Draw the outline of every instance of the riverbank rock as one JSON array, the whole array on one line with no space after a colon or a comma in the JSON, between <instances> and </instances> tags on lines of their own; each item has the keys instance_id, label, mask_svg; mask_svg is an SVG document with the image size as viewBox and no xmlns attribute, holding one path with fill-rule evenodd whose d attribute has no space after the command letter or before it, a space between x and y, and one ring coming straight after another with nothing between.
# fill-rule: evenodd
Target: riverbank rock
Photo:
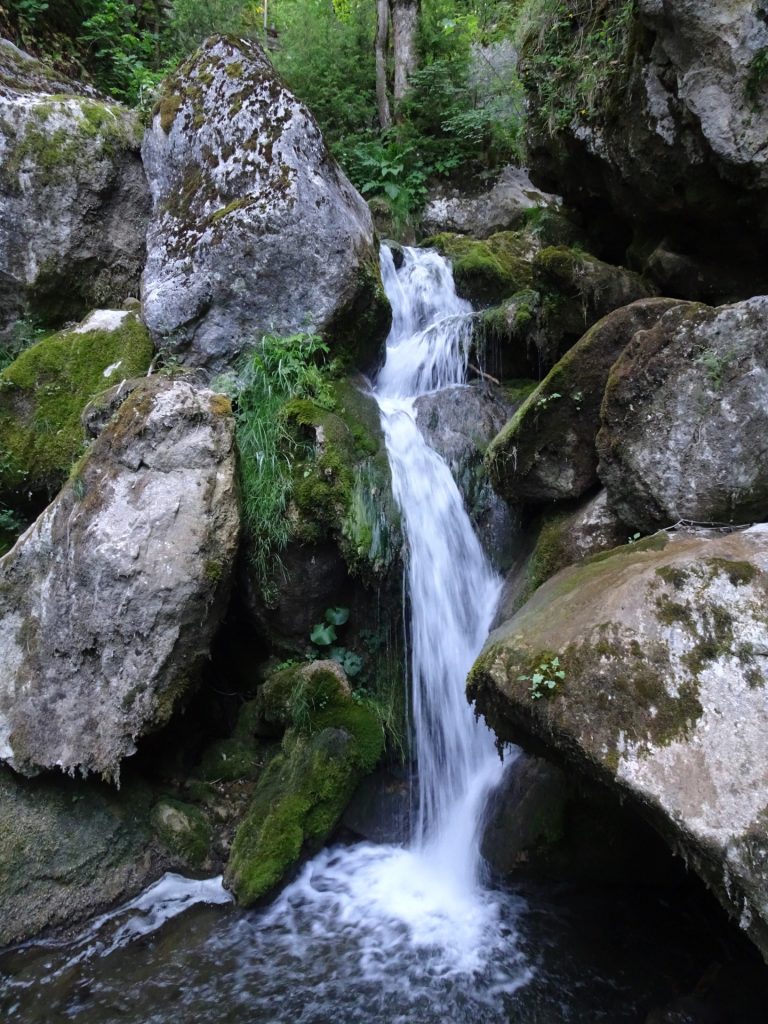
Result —
<instances>
[{"instance_id":1,"label":"riverbank rock","mask_svg":"<svg viewBox=\"0 0 768 1024\"><path fill-rule=\"evenodd\" d=\"M0 766L0 806L3 822L0 839L0 947L25 940L50 927L70 925L119 900L131 896L160 873L162 868L158 849L152 845L152 833L149 823L152 795L150 788L129 782L119 793L109 786L58 777L35 780L21 779L6 767Z\"/></svg>"},{"instance_id":2,"label":"riverbank rock","mask_svg":"<svg viewBox=\"0 0 768 1024\"><path fill-rule=\"evenodd\" d=\"M140 158L142 128L138 114L103 98L92 89L62 78L6 41L0 39L0 339L20 346L27 317L55 328L97 306L120 305L126 297L137 294L144 259L150 197Z\"/></svg>"},{"instance_id":3,"label":"riverbank rock","mask_svg":"<svg viewBox=\"0 0 768 1024\"><path fill-rule=\"evenodd\" d=\"M636 333L652 326L667 311L678 305L677 300L645 299L616 310L598 322L561 359L490 444L485 461L493 487L509 502L540 504L548 501L579 498L598 483L595 438L600 426L600 407L611 367Z\"/></svg>"},{"instance_id":4,"label":"riverbank rock","mask_svg":"<svg viewBox=\"0 0 768 1024\"><path fill-rule=\"evenodd\" d=\"M131 394L74 472L61 494L0 562L0 622L4 641L0 648L0 757L21 773L32 774L46 767L117 777L121 760L135 751L138 738L166 723L179 701L192 685L224 608L238 542L239 524L231 409L228 399L182 381L151 379Z\"/></svg>"},{"instance_id":5,"label":"riverbank rock","mask_svg":"<svg viewBox=\"0 0 768 1024\"><path fill-rule=\"evenodd\" d=\"M384 732L375 714L367 707L354 701L344 673L336 662L320 661L310 665L284 669L266 685L268 694L261 702L262 714L271 713L271 721L289 723L279 754L272 760L257 784L247 815L237 830L224 881L242 905L249 906L273 889L304 854L315 852L332 833L361 778L375 768L384 751Z\"/></svg>"},{"instance_id":6,"label":"riverbank rock","mask_svg":"<svg viewBox=\"0 0 768 1024\"><path fill-rule=\"evenodd\" d=\"M415 402L418 424L428 444L440 454L450 468L486 552L498 568L509 568L516 523L506 503L493 491L483 464L483 455L488 444L523 401L522 395L511 396L504 389L483 383L446 389L419 397Z\"/></svg>"},{"instance_id":7,"label":"riverbank rock","mask_svg":"<svg viewBox=\"0 0 768 1024\"><path fill-rule=\"evenodd\" d=\"M530 215L527 211L543 209L558 209L560 201L557 196L540 191L531 182L525 169L510 165L503 170L490 189L477 195L465 195L455 189L449 190L442 188L435 190L435 194L428 198L421 220L422 233L429 235L435 235L447 232L469 235L478 239L484 239L497 232L523 227Z\"/></svg>"},{"instance_id":8,"label":"riverbank rock","mask_svg":"<svg viewBox=\"0 0 768 1024\"><path fill-rule=\"evenodd\" d=\"M391 316L381 285L372 223L369 209L330 156L312 114L285 88L257 42L218 36L211 39L167 82L143 144L143 156L152 194L153 212L147 238L148 256L142 288L146 321L158 346L178 353L185 362L220 371L264 333L287 335L301 331L324 333L335 356L361 368L378 361Z\"/></svg>"},{"instance_id":9,"label":"riverbank rock","mask_svg":"<svg viewBox=\"0 0 768 1024\"><path fill-rule=\"evenodd\" d=\"M768 519L768 461L760 441L768 430L768 297L760 297L718 309L690 304L667 310L656 324L637 334L612 369L602 408L602 426L597 439L600 478L607 488L610 506L627 524L645 532L685 519L707 522L742 523Z\"/></svg>"},{"instance_id":10,"label":"riverbank rock","mask_svg":"<svg viewBox=\"0 0 768 1024\"><path fill-rule=\"evenodd\" d=\"M153 348L148 332L134 313L116 310L96 310L78 325L43 339L21 353L0 375L0 492L6 500L19 502L31 492L52 499L66 478L72 464L83 452L85 435L80 416L89 401L112 384L118 387L125 379L146 372L152 360Z\"/></svg>"},{"instance_id":11,"label":"riverbank rock","mask_svg":"<svg viewBox=\"0 0 768 1024\"><path fill-rule=\"evenodd\" d=\"M768 525L724 536L660 534L563 571L544 584L517 614L493 631L469 678L468 692L499 736L547 752L632 798L673 849L683 855L768 957L768 873L765 855L768 838L768 671L764 660L768 650Z\"/></svg>"}]
</instances>

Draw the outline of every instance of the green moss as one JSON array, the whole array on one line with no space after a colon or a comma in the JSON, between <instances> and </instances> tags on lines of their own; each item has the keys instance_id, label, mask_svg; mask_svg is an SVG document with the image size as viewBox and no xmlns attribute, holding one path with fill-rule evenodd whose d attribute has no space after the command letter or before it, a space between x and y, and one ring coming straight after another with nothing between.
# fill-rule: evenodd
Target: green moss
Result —
<instances>
[{"instance_id":1,"label":"green moss","mask_svg":"<svg viewBox=\"0 0 768 1024\"><path fill-rule=\"evenodd\" d=\"M207 748L195 773L205 782L224 781L232 781L240 779L254 779L258 777L264 766L267 755L262 745L254 741L235 736L230 738L216 741Z\"/></svg>"},{"instance_id":2,"label":"green moss","mask_svg":"<svg viewBox=\"0 0 768 1024\"><path fill-rule=\"evenodd\" d=\"M86 439L79 417L90 399L116 381L143 374L151 362L153 348L147 330L132 314L114 331L97 330L80 333L65 331L45 338L23 352L0 375L0 491L11 492L18 490L54 492L65 479L72 463L82 451ZM105 373L109 367L115 367L106 378Z\"/></svg>"},{"instance_id":3,"label":"green moss","mask_svg":"<svg viewBox=\"0 0 768 1024\"><path fill-rule=\"evenodd\" d=\"M246 207L252 201L250 197L246 196L235 200L222 208L214 212L209 218L209 223L215 223L225 217L229 214L239 209Z\"/></svg>"},{"instance_id":4,"label":"green moss","mask_svg":"<svg viewBox=\"0 0 768 1024\"><path fill-rule=\"evenodd\" d=\"M183 97L177 94L163 96L158 102L156 111L159 115L161 128L166 135L170 133L177 115L183 104Z\"/></svg>"},{"instance_id":5,"label":"green moss","mask_svg":"<svg viewBox=\"0 0 768 1024\"><path fill-rule=\"evenodd\" d=\"M733 586L745 585L754 581L760 574L759 568L747 561L736 561L720 558L708 559L705 564L710 567L714 574L725 574Z\"/></svg>"},{"instance_id":6,"label":"green moss","mask_svg":"<svg viewBox=\"0 0 768 1024\"><path fill-rule=\"evenodd\" d=\"M508 231L495 234L482 242L465 236L445 233L426 239L421 246L434 248L451 260L457 291L465 297L482 304L498 301L532 285L533 281L530 259L531 251L531 240L525 232Z\"/></svg>"},{"instance_id":7,"label":"green moss","mask_svg":"<svg viewBox=\"0 0 768 1024\"><path fill-rule=\"evenodd\" d=\"M259 781L249 810L234 839L226 876L239 902L244 905L251 905L276 886L304 852L313 852L327 839L336 825L359 779L376 765L383 751L383 735L380 725L369 711L354 704L349 697L336 697L335 702L319 711L304 729L290 729L283 741L282 749ZM317 684L322 684L322 673L318 673Z\"/></svg>"},{"instance_id":8,"label":"green moss","mask_svg":"<svg viewBox=\"0 0 768 1024\"><path fill-rule=\"evenodd\" d=\"M164 798L156 804L152 811L151 818L152 826L161 844L182 860L185 865L195 868L201 868L209 854L212 835L210 823L204 813L197 807L169 798Z\"/></svg>"}]
</instances>

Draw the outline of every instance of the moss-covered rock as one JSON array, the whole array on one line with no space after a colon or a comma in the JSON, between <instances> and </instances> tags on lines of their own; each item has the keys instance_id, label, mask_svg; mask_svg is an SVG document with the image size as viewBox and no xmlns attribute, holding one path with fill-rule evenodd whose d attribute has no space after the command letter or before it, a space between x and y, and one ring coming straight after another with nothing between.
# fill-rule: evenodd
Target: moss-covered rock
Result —
<instances>
[{"instance_id":1,"label":"moss-covered rock","mask_svg":"<svg viewBox=\"0 0 768 1024\"><path fill-rule=\"evenodd\" d=\"M300 669L281 680L284 685L292 684L286 715L293 724L284 735L281 752L274 758L259 781L247 815L236 832L225 880L241 904L250 905L271 891L297 863L302 854L316 851L334 830L359 780L375 768L384 751L384 734L378 719L369 709L353 700L337 666L319 663L313 667Z\"/></svg>"},{"instance_id":2,"label":"moss-covered rock","mask_svg":"<svg viewBox=\"0 0 768 1024\"><path fill-rule=\"evenodd\" d=\"M202 868L208 859L212 840L212 830L209 820L200 808L166 796L156 803L152 809L151 816L152 827L161 845L183 864L196 869Z\"/></svg>"},{"instance_id":3,"label":"moss-covered rock","mask_svg":"<svg viewBox=\"0 0 768 1024\"><path fill-rule=\"evenodd\" d=\"M142 127L138 114L106 99L82 83L64 79L50 68L5 43L0 52L0 203L0 338L6 343L19 321L33 320L51 330L99 305L119 305L127 296L137 294L143 262L150 198L139 155Z\"/></svg>"},{"instance_id":4,"label":"moss-covered rock","mask_svg":"<svg viewBox=\"0 0 768 1024\"><path fill-rule=\"evenodd\" d=\"M726 536L660 534L592 558L553 577L510 619L493 631L469 678L469 694L500 736L544 750L632 797L675 850L679 848L764 951L768 950L768 869L744 856L745 842L759 830L764 845L768 837L761 820L768 783L768 693L764 654L768 647L768 546L765 526Z\"/></svg>"},{"instance_id":5,"label":"moss-covered rock","mask_svg":"<svg viewBox=\"0 0 768 1024\"><path fill-rule=\"evenodd\" d=\"M532 282L532 270L531 261L540 246L534 236L525 231L505 231L494 234L482 241L458 234L443 233L424 240L420 245L435 249L450 260L458 294L478 305L485 306L501 300L522 289L530 286Z\"/></svg>"},{"instance_id":6,"label":"moss-covered rock","mask_svg":"<svg viewBox=\"0 0 768 1024\"><path fill-rule=\"evenodd\" d=\"M618 309L597 323L556 365L491 443L486 454L486 463L494 488L510 502L537 503L580 497L597 483L597 458L595 440L600 424L600 410L603 394L612 365L636 333L649 328L678 303L674 300L649 299Z\"/></svg>"},{"instance_id":7,"label":"moss-covered rock","mask_svg":"<svg viewBox=\"0 0 768 1024\"><path fill-rule=\"evenodd\" d=\"M154 352L148 333L133 312L97 311L76 327L45 338L23 352L0 375L0 492L9 497L20 491L41 492L51 498L66 478L72 464L84 450L85 436L80 417L88 401L111 384L146 371Z\"/></svg>"}]
</instances>

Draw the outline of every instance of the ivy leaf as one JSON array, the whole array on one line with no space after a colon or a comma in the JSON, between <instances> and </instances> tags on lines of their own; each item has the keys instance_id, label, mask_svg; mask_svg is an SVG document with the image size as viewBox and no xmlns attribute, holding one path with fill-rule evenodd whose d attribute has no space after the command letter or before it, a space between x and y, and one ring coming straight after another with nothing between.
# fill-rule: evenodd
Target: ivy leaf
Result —
<instances>
[{"instance_id":1,"label":"ivy leaf","mask_svg":"<svg viewBox=\"0 0 768 1024\"><path fill-rule=\"evenodd\" d=\"M536 687L540 685L544 681L544 677L540 672L535 672L531 679L532 684Z\"/></svg>"},{"instance_id":2,"label":"ivy leaf","mask_svg":"<svg viewBox=\"0 0 768 1024\"><path fill-rule=\"evenodd\" d=\"M345 624L349 618L349 609L344 607L331 607L326 610L325 615L326 621L334 626L340 626Z\"/></svg>"},{"instance_id":3,"label":"ivy leaf","mask_svg":"<svg viewBox=\"0 0 768 1024\"><path fill-rule=\"evenodd\" d=\"M334 626L323 623L318 623L313 627L310 637L312 642L319 646L328 646L336 640L337 636Z\"/></svg>"}]
</instances>

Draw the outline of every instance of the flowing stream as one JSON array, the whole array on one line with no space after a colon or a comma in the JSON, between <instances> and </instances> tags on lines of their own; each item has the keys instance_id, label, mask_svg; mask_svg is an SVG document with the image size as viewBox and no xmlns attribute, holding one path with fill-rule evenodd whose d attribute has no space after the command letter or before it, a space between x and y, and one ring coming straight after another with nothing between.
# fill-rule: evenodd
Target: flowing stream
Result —
<instances>
[{"instance_id":1,"label":"flowing stream","mask_svg":"<svg viewBox=\"0 0 768 1024\"><path fill-rule=\"evenodd\" d=\"M422 439L413 405L419 395L465 382L473 309L456 295L449 266L433 251L405 249L397 271L389 248L382 248L382 274L394 315L385 362L375 387L407 543L413 729L418 768L412 839L408 847L363 843L326 849L311 861L267 909L249 912L210 906L228 900L219 879L197 884L171 875L120 910L95 920L74 942L30 945L5 959L6 985L0 989L0 1006L8 1021L153 1024L173 1020L211 1024L486 1024L637 1020L637 999L647 986L649 948L632 955L632 925L611 905L622 941L613 939L599 900L578 910L553 893L510 892L488 886L479 852L479 834L487 795L501 778L503 767L488 729L476 720L464 694L466 675L488 632L501 585L486 561L447 465Z\"/></svg>"}]
</instances>

